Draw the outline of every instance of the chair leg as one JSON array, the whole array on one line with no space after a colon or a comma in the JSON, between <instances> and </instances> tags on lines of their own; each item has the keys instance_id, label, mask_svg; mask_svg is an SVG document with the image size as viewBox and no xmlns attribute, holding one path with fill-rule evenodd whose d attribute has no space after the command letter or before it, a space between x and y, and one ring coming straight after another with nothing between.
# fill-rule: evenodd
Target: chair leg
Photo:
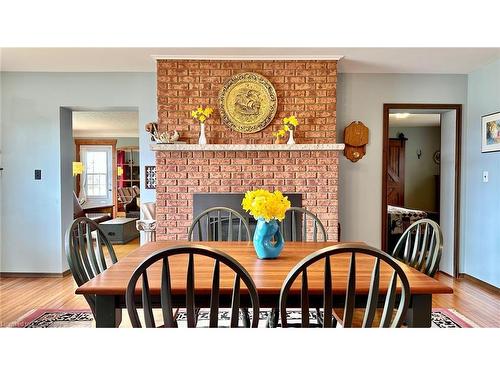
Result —
<instances>
[{"instance_id":1,"label":"chair leg","mask_svg":"<svg viewBox=\"0 0 500 375\"><path fill-rule=\"evenodd\" d=\"M201 308L195 308L195 328L198 322L199 315Z\"/></svg>"},{"instance_id":2,"label":"chair leg","mask_svg":"<svg viewBox=\"0 0 500 375\"><path fill-rule=\"evenodd\" d=\"M322 319L320 308L316 308L316 312L317 316L316 318L317 322L320 326L323 326L324 322L323 321L323 317Z\"/></svg>"},{"instance_id":3,"label":"chair leg","mask_svg":"<svg viewBox=\"0 0 500 375\"><path fill-rule=\"evenodd\" d=\"M272 308L270 313L267 319L266 326L266 328L275 328L279 326L279 309L275 308Z\"/></svg>"},{"instance_id":4,"label":"chair leg","mask_svg":"<svg viewBox=\"0 0 500 375\"><path fill-rule=\"evenodd\" d=\"M246 328L250 328L251 325L250 320L249 312L248 308L241 308L242 315L243 319L243 326Z\"/></svg>"},{"instance_id":5,"label":"chair leg","mask_svg":"<svg viewBox=\"0 0 500 375\"><path fill-rule=\"evenodd\" d=\"M174 322L176 328L178 327L177 320L179 313L179 308L176 308L173 316Z\"/></svg>"},{"instance_id":6,"label":"chair leg","mask_svg":"<svg viewBox=\"0 0 500 375\"><path fill-rule=\"evenodd\" d=\"M317 320L317 322L322 328L324 324L324 321L321 315L321 313L320 308L316 308ZM332 328L335 328L337 325L337 320L335 316L335 314L333 314L332 319Z\"/></svg>"}]
</instances>

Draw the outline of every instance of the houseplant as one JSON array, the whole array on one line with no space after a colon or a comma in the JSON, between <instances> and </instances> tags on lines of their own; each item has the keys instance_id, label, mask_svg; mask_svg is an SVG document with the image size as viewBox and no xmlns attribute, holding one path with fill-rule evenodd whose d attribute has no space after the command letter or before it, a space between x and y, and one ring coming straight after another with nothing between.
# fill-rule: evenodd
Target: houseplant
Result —
<instances>
[{"instance_id":1,"label":"houseplant","mask_svg":"<svg viewBox=\"0 0 500 375\"><path fill-rule=\"evenodd\" d=\"M199 121L200 125L200 134L198 144L207 144L207 142L205 134L205 121L210 117L213 112L212 108L208 106L204 108L200 106L195 110L191 111L191 116L195 119Z\"/></svg>"},{"instance_id":2,"label":"houseplant","mask_svg":"<svg viewBox=\"0 0 500 375\"><path fill-rule=\"evenodd\" d=\"M273 192L262 189L247 192L242 202L243 209L251 214L257 220L257 224L253 238L253 242L255 250L259 259L270 259L277 258L283 249L284 243L284 239L279 226L278 221L282 221L285 217L285 212L290 206L290 202L287 197L277 190Z\"/></svg>"}]
</instances>

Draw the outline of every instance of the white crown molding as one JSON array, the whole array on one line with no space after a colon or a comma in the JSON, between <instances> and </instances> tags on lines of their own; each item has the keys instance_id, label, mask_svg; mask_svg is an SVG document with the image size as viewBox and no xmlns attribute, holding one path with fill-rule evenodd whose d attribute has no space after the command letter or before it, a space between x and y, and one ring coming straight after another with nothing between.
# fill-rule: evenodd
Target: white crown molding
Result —
<instances>
[{"instance_id":1,"label":"white crown molding","mask_svg":"<svg viewBox=\"0 0 500 375\"><path fill-rule=\"evenodd\" d=\"M175 143L171 144L152 143L149 148L153 151L340 151L344 150L345 146L343 143L333 144L251 144L204 144L206 145L195 144Z\"/></svg>"},{"instance_id":2,"label":"white crown molding","mask_svg":"<svg viewBox=\"0 0 500 375\"><path fill-rule=\"evenodd\" d=\"M275 55L226 55L222 54L206 55L186 54L184 55L150 55L155 60L236 60L265 60L269 61L274 60L286 61L293 60L320 60L339 61L345 56L341 55L295 55L291 54Z\"/></svg>"}]
</instances>

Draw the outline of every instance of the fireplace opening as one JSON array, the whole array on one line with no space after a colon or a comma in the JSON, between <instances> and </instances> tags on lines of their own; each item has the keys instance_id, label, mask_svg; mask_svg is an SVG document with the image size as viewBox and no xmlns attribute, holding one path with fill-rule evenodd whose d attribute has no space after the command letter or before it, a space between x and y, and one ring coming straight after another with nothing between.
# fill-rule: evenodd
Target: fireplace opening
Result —
<instances>
[{"instance_id":1,"label":"fireplace opening","mask_svg":"<svg viewBox=\"0 0 500 375\"><path fill-rule=\"evenodd\" d=\"M257 221L253 217L243 210L241 204L244 194L238 193L195 193L193 196L193 218L196 218L199 214L208 209L214 207L225 207L233 209L242 215L247 221L250 228L251 238L247 238L243 232L241 240L246 241L251 240L256 226ZM222 232L222 238L228 238L229 225L231 225L233 233L238 233L239 219L232 217L232 223L229 223L229 216L225 215L219 219L216 217L209 217L208 222L202 223L201 228L202 240L209 238L214 241L218 241L218 234ZM291 203L291 207L302 207L302 194L298 193L287 193L282 193L287 196ZM292 221L287 213L284 222L284 231L285 239L287 239L287 233L291 233L291 229ZM193 240L197 241L201 240L197 229L193 233ZM301 219L299 216L294 224L299 227L301 226ZM297 231L297 241L302 241L301 232ZM217 230L219 225L221 225L221 231ZM237 239L236 235L233 235L233 240Z\"/></svg>"}]
</instances>

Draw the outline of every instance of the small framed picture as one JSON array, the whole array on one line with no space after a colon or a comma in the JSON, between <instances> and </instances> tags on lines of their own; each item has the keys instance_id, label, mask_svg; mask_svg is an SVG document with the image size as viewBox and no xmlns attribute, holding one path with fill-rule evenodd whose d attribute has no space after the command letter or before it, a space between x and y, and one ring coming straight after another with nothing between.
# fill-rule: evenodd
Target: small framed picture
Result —
<instances>
[{"instance_id":1,"label":"small framed picture","mask_svg":"<svg viewBox=\"0 0 500 375\"><path fill-rule=\"evenodd\" d=\"M145 166L145 188L148 189L156 189L156 166Z\"/></svg>"},{"instance_id":2,"label":"small framed picture","mask_svg":"<svg viewBox=\"0 0 500 375\"><path fill-rule=\"evenodd\" d=\"M482 146L481 150L483 153L486 152L500 151L500 111L489 115L482 116Z\"/></svg>"}]
</instances>

